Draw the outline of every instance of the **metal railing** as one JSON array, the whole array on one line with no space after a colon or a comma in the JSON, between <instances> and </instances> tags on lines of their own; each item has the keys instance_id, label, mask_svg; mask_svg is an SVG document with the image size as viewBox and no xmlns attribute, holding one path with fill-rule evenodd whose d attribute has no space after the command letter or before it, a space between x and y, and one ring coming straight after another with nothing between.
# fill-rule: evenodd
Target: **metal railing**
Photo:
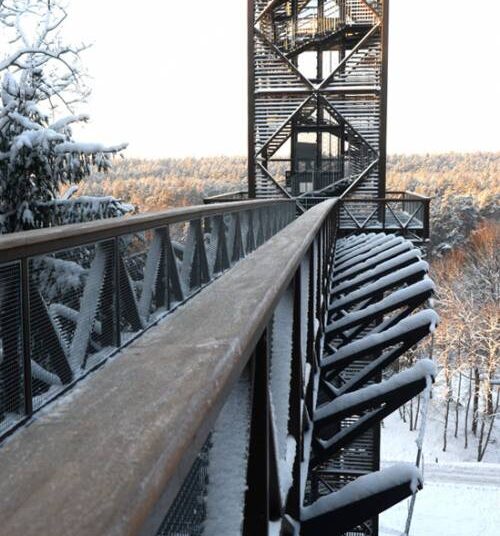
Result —
<instances>
[{"instance_id":1,"label":"metal railing","mask_svg":"<svg viewBox=\"0 0 500 536\"><path fill-rule=\"evenodd\" d=\"M385 231L426 241L430 235L430 206L431 198L411 192L399 191L389 191L384 198L351 197L343 195L339 198L339 230L342 236L369 231ZM308 196L300 198L301 203L305 209L309 209L324 201L325 197Z\"/></svg>"},{"instance_id":2,"label":"metal railing","mask_svg":"<svg viewBox=\"0 0 500 536\"><path fill-rule=\"evenodd\" d=\"M406 236L414 236L424 240L428 239L430 235L430 203L431 199L412 192L398 191L388 191L385 198L378 199L347 197L342 199L339 210L339 226L343 231L362 232L369 230L374 231L385 231L397 233Z\"/></svg>"},{"instance_id":3,"label":"metal railing","mask_svg":"<svg viewBox=\"0 0 500 536\"><path fill-rule=\"evenodd\" d=\"M248 191L244 190L239 191L233 191L207 197L203 199L204 204L211 204L223 202L233 202L245 200L249 199Z\"/></svg>"},{"instance_id":4,"label":"metal railing","mask_svg":"<svg viewBox=\"0 0 500 536\"><path fill-rule=\"evenodd\" d=\"M13 475L0 481L0 492L5 499L0 505L0 516L5 534L30 536L44 533L59 536L78 529L79 536L102 534L156 534L164 536L183 534L267 534L271 520L285 531L291 517L297 519L305 496L305 478L311 442L311 424L307 416L313 416L321 355L337 220L337 200L327 200L296 220L211 285L186 307L180 309L158 328L149 331L71 396L62 398L55 411L40 415L34 422L4 445L0 463L0 473ZM286 207L290 204L260 204L260 209ZM20 452L27 462L21 471L18 463ZM226 210L250 210L250 203ZM222 210L216 207L205 218ZM34 489L40 485L51 493Z\"/></svg>"},{"instance_id":5,"label":"metal railing","mask_svg":"<svg viewBox=\"0 0 500 536\"><path fill-rule=\"evenodd\" d=\"M288 201L248 201L237 203L193 207L89 223L72 225L9 235L0 238L0 439L26 420L37 410L97 367L165 315L192 297L208 284L295 219L295 203Z\"/></svg>"},{"instance_id":6,"label":"metal railing","mask_svg":"<svg viewBox=\"0 0 500 536\"><path fill-rule=\"evenodd\" d=\"M373 9L363 0L327 0L322 4L322 8L317 5L311 6L306 4L299 12L296 18L291 16L277 25L278 35L278 41L285 50L290 50L300 45L307 40L318 39L330 35L346 26L355 25L374 25L378 19L377 12Z\"/></svg>"}]
</instances>

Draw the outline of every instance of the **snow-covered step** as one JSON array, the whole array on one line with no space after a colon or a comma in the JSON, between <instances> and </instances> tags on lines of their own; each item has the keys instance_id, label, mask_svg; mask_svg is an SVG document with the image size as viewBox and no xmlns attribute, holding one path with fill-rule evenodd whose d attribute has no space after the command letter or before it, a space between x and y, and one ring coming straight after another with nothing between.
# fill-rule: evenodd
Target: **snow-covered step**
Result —
<instances>
[{"instance_id":1,"label":"snow-covered step","mask_svg":"<svg viewBox=\"0 0 500 536\"><path fill-rule=\"evenodd\" d=\"M352 362L366 357L371 355L375 355L390 347L404 343L410 347L416 344L423 338L434 330L439 320L437 313L430 309L426 309L404 319L399 322L394 326L382 332L370 333L363 337L347 344L332 353L326 355L321 362L321 369L325 372L336 370L337 372L342 370ZM384 354L378 358L379 360Z\"/></svg>"},{"instance_id":2,"label":"snow-covered step","mask_svg":"<svg viewBox=\"0 0 500 536\"><path fill-rule=\"evenodd\" d=\"M420 250L414 249L402 253L384 262L369 267L353 278L338 284L333 283L331 290L333 297L350 292L355 289L358 288L371 281L375 281L382 277L411 264L419 262L421 259Z\"/></svg>"},{"instance_id":3,"label":"snow-covered step","mask_svg":"<svg viewBox=\"0 0 500 536\"><path fill-rule=\"evenodd\" d=\"M351 254L349 258L340 262L337 261L334 271L335 275L339 274L352 267L370 258L387 251L401 244L405 243L404 239L400 237L391 237L379 244L375 238L373 241L373 246L367 249L363 248Z\"/></svg>"},{"instance_id":4,"label":"snow-covered step","mask_svg":"<svg viewBox=\"0 0 500 536\"><path fill-rule=\"evenodd\" d=\"M415 493L423 487L423 479L419 470L413 466L405 464L401 464L360 477L345 486L340 490L320 498L309 506L303 508L301 514L301 535L306 536L316 536L320 534L327 534L331 536L339 536L382 512Z\"/></svg>"},{"instance_id":5,"label":"snow-covered step","mask_svg":"<svg viewBox=\"0 0 500 536\"><path fill-rule=\"evenodd\" d=\"M320 464L368 430L372 428L404 404L421 393L435 379L436 371L434 364L431 360L425 359L418 362L411 368L393 376L389 379L340 396L333 401L323 405L316 410L314 418L315 427L314 452L312 459L313 466ZM338 429L338 424L345 419L359 415L359 418Z\"/></svg>"},{"instance_id":6,"label":"snow-covered step","mask_svg":"<svg viewBox=\"0 0 500 536\"><path fill-rule=\"evenodd\" d=\"M336 255L335 260L337 268L344 264L348 260L358 255L363 254L382 244L387 242L393 240L392 236L381 233L375 235L373 239L369 239L358 245L354 248L346 252L341 255Z\"/></svg>"},{"instance_id":7,"label":"snow-covered step","mask_svg":"<svg viewBox=\"0 0 500 536\"><path fill-rule=\"evenodd\" d=\"M365 243L372 237L377 236L376 233L362 233L358 235L353 235L344 239L340 240L336 247L336 259L341 257L352 251L356 247L361 245ZM380 233L381 235L384 233Z\"/></svg>"},{"instance_id":8,"label":"snow-covered step","mask_svg":"<svg viewBox=\"0 0 500 536\"><path fill-rule=\"evenodd\" d=\"M429 267L428 263L424 261L420 261L403 268L402 268L386 276L381 277L376 281L370 283L363 286L359 289L351 292L339 298L333 300L329 306L329 313L332 314L369 298L378 293L382 293L404 284L411 284L421 279L428 273Z\"/></svg>"},{"instance_id":9,"label":"snow-covered step","mask_svg":"<svg viewBox=\"0 0 500 536\"><path fill-rule=\"evenodd\" d=\"M403 307L411 310L421 305L431 297L435 290L435 284L428 278L425 279L400 290L394 292L385 298L360 310L349 313L342 318L334 321L326 327L325 336L327 342L331 341L333 338L346 331L362 324L369 323L387 314Z\"/></svg>"},{"instance_id":10,"label":"snow-covered step","mask_svg":"<svg viewBox=\"0 0 500 536\"><path fill-rule=\"evenodd\" d=\"M399 373L394 375L389 379L340 396L336 399L316 409L314 416L314 420L315 424L323 425L332 423L353 414L356 414L375 407L393 400L397 400L401 390L406 389L414 384L423 383L423 389L428 378L434 379L436 375L436 368L432 360L426 359L422 359L412 367Z\"/></svg>"},{"instance_id":11,"label":"snow-covered step","mask_svg":"<svg viewBox=\"0 0 500 536\"><path fill-rule=\"evenodd\" d=\"M332 285L338 284L346 280L357 276L363 272L373 268L383 262L387 261L413 249L413 245L408 241L405 241L397 245L357 264L337 275L332 278ZM415 250L419 255L421 258L421 253L419 250Z\"/></svg>"}]
</instances>

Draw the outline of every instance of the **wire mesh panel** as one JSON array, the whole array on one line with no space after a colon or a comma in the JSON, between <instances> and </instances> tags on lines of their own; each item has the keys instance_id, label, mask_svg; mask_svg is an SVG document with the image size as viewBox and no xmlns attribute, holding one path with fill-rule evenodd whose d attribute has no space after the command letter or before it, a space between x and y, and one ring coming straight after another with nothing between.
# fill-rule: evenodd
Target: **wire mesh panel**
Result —
<instances>
[{"instance_id":1,"label":"wire mesh panel","mask_svg":"<svg viewBox=\"0 0 500 536\"><path fill-rule=\"evenodd\" d=\"M116 347L115 294L114 290L115 258L113 241L105 241L93 245L65 250L57 253L35 257L29 261L29 317L33 408L38 408L63 388L103 361Z\"/></svg>"},{"instance_id":2,"label":"wire mesh panel","mask_svg":"<svg viewBox=\"0 0 500 536\"><path fill-rule=\"evenodd\" d=\"M21 263L13 263L0 266L0 434L7 430L20 420L25 411L24 388L24 379L21 306Z\"/></svg>"},{"instance_id":3,"label":"wire mesh panel","mask_svg":"<svg viewBox=\"0 0 500 536\"><path fill-rule=\"evenodd\" d=\"M234 535L241 534L243 524L244 506L246 486L250 411L250 386L248 373L245 371L228 398L207 441L199 454L166 516L156 536L219 536L223 534Z\"/></svg>"},{"instance_id":4,"label":"wire mesh panel","mask_svg":"<svg viewBox=\"0 0 500 536\"><path fill-rule=\"evenodd\" d=\"M15 263L0 265L0 438L11 426L6 421L16 421L38 409L97 366L156 322L164 315L195 295L208 284L295 219L295 204L283 202L269 207L260 205L233 210L229 207L198 216L199 210L171 219L163 215L135 228L140 230L131 233L128 226L104 234L105 239L84 241L74 236L74 247L68 247L72 240L66 237L59 248L48 239L47 245L40 241L31 256L25 256L25 249L15 246L21 258L9 252ZM23 362L27 368L28 381L23 378Z\"/></svg>"},{"instance_id":5,"label":"wire mesh panel","mask_svg":"<svg viewBox=\"0 0 500 536\"><path fill-rule=\"evenodd\" d=\"M200 452L182 486L173 504L163 522L156 536L201 536L203 533L203 528L206 517L206 498L208 483L208 475L209 453L211 446L211 439L209 438Z\"/></svg>"},{"instance_id":6,"label":"wire mesh panel","mask_svg":"<svg viewBox=\"0 0 500 536\"><path fill-rule=\"evenodd\" d=\"M160 314L165 312L168 308L166 283L165 279L166 271L166 264L167 228L158 228L139 233L124 236L119 239L119 256L118 254L120 317L121 342L125 342L156 320Z\"/></svg>"}]
</instances>

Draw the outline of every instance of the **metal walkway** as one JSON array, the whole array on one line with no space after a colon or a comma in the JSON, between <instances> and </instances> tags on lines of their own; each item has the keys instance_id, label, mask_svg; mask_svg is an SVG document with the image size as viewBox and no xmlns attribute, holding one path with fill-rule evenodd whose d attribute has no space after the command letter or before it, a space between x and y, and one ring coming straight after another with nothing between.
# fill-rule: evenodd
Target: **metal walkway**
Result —
<instances>
[{"instance_id":1,"label":"metal walkway","mask_svg":"<svg viewBox=\"0 0 500 536\"><path fill-rule=\"evenodd\" d=\"M428 386L435 372L427 361L387 379L391 364L432 330L438 318L424 306L433 289L419 251L405 238L373 233L339 239L340 200L327 200L293 221L294 207L288 202L248 202L200 207L16 235L0 239L1 266L0 303L2 354L0 365L3 428L20 427L0 448L0 517L3 532L12 536L121 534L174 535L377 534L377 514L416 491L423 484L416 468L404 466L378 472L379 423L387 414ZM49 277L40 277L40 262L85 273L72 283L80 289L77 294L56 292ZM99 255L108 242L133 248L129 257ZM108 339L106 330L114 327L120 338ZM91 273L102 273L96 285ZM142 322L135 332L131 319ZM85 376L67 396L65 391Z\"/></svg>"}]
</instances>

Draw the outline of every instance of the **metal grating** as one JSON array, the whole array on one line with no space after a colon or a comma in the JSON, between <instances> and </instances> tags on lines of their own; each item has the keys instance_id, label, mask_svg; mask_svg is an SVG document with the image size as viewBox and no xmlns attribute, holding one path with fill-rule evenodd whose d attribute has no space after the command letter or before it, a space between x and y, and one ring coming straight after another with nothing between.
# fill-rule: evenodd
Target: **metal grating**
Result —
<instances>
[{"instance_id":1,"label":"metal grating","mask_svg":"<svg viewBox=\"0 0 500 536\"><path fill-rule=\"evenodd\" d=\"M24 389L24 373L22 347L21 284L21 263L12 263L5 265L0 265L0 434L8 430L20 420L25 410Z\"/></svg>"},{"instance_id":2,"label":"metal grating","mask_svg":"<svg viewBox=\"0 0 500 536\"><path fill-rule=\"evenodd\" d=\"M243 507L247 485L247 467L249 443L250 413L250 384L248 371L244 371L221 411L210 435L199 453L158 531L157 536L217 536L218 530L223 530L225 534L241 534L243 523Z\"/></svg>"},{"instance_id":3,"label":"metal grating","mask_svg":"<svg viewBox=\"0 0 500 536\"><path fill-rule=\"evenodd\" d=\"M116 349L116 314L114 284L115 262L113 241L105 241L93 245L65 250L57 253L33 258L29 263L29 319L33 408L37 409L70 384L101 363Z\"/></svg>"},{"instance_id":4,"label":"metal grating","mask_svg":"<svg viewBox=\"0 0 500 536\"><path fill-rule=\"evenodd\" d=\"M210 436L199 454L174 501L159 530L156 536L201 536L203 533L203 523L206 518L206 497L208 482L208 473L209 453L211 445Z\"/></svg>"}]
</instances>

